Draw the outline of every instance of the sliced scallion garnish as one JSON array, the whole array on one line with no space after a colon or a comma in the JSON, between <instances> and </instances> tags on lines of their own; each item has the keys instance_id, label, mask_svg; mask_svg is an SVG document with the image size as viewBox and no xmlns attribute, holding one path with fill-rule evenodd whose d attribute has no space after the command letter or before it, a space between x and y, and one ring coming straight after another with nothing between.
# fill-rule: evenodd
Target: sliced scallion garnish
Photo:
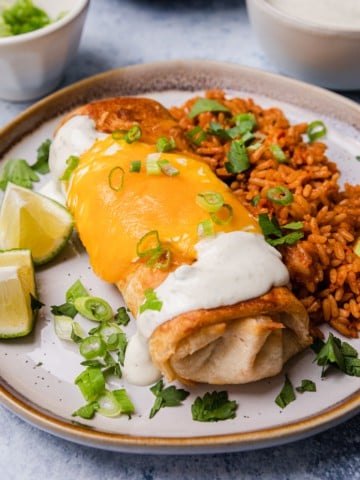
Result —
<instances>
[{"instance_id":1,"label":"sliced scallion garnish","mask_svg":"<svg viewBox=\"0 0 360 480\"><path fill-rule=\"evenodd\" d=\"M134 126L130 128L130 130L125 133L125 141L130 144L140 139L142 134L142 133L141 129L139 125L134 125Z\"/></svg>"},{"instance_id":2,"label":"sliced scallion garnish","mask_svg":"<svg viewBox=\"0 0 360 480\"><path fill-rule=\"evenodd\" d=\"M227 224L231 222L233 218L233 210L232 206L226 203L224 203L220 209L218 211L214 212L210 212L210 215L213 222L219 225L223 225Z\"/></svg>"},{"instance_id":3,"label":"sliced scallion garnish","mask_svg":"<svg viewBox=\"0 0 360 480\"><path fill-rule=\"evenodd\" d=\"M54 326L56 335L61 339L66 340L71 340L72 328L73 320L71 317L63 315L54 315L53 320L54 318Z\"/></svg>"},{"instance_id":4,"label":"sliced scallion garnish","mask_svg":"<svg viewBox=\"0 0 360 480\"><path fill-rule=\"evenodd\" d=\"M158 160L154 157L148 156L145 161L146 173L149 175L161 175L161 169L158 163Z\"/></svg>"},{"instance_id":5,"label":"sliced scallion garnish","mask_svg":"<svg viewBox=\"0 0 360 480\"><path fill-rule=\"evenodd\" d=\"M279 205L289 205L293 200L293 196L290 190L287 188L283 186L279 186L277 187L269 188L267 191L266 195L267 199Z\"/></svg>"},{"instance_id":6,"label":"sliced scallion garnish","mask_svg":"<svg viewBox=\"0 0 360 480\"><path fill-rule=\"evenodd\" d=\"M306 131L309 141L309 143L311 143L318 139L323 137L326 135L327 131L325 124L321 121L317 120L310 123L307 128L307 133Z\"/></svg>"},{"instance_id":7,"label":"sliced scallion garnish","mask_svg":"<svg viewBox=\"0 0 360 480\"><path fill-rule=\"evenodd\" d=\"M106 350L105 344L102 339L99 335L92 335L82 339L80 343L79 342L79 347L80 353L85 359L90 360L94 359L98 357L104 357Z\"/></svg>"},{"instance_id":8,"label":"sliced scallion garnish","mask_svg":"<svg viewBox=\"0 0 360 480\"><path fill-rule=\"evenodd\" d=\"M208 212L215 212L221 208L224 204L224 200L223 196L219 193L214 191L204 191L206 192L201 192L197 194L196 199L196 203L203 209Z\"/></svg>"},{"instance_id":9,"label":"sliced scallion garnish","mask_svg":"<svg viewBox=\"0 0 360 480\"><path fill-rule=\"evenodd\" d=\"M173 137L168 138L164 136L163 137L159 137L156 143L156 147L159 152L168 152L176 148L176 143Z\"/></svg>"},{"instance_id":10,"label":"sliced scallion garnish","mask_svg":"<svg viewBox=\"0 0 360 480\"><path fill-rule=\"evenodd\" d=\"M113 315L112 309L108 302L101 298L89 296L79 297L75 299L74 304L75 308L81 315L90 320L101 322L110 320Z\"/></svg>"},{"instance_id":11,"label":"sliced scallion garnish","mask_svg":"<svg viewBox=\"0 0 360 480\"><path fill-rule=\"evenodd\" d=\"M158 163L162 172L166 175L169 176L175 176L179 174L180 173L178 169L171 164L167 159L160 159L162 160L158 160Z\"/></svg>"},{"instance_id":12,"label":"sliced scallion garnish","mask_svg":"<svg viewBox=\"0 0 360 480\"><path fill-rule=\"evenodd\" d=\"M138 242L136 246L136 252L139 258L148 256L160 252L162 247L161 244L158 231L157 230L153 230L146 233Z\"/></svg>"},{"instance_id":13,"label":"sliced scallion garnish","mask_svg":"<svg viewBox=\"0 0 360 480\"><path fill-rule=\"evenodd\" d=\"M100 395L104 392L105 388L105 379L101 368L97 367L89 367L79 374L75 380L75 383L79 388L86 401L91 402L96 401Z\"/></svg>"},{"instance_id":14,"label":"sliced scallion garnish","mask_svg":"<svg viewBox=\"0 0 360 480\"><path fill-rule=\"evenodd\" d=\"M204 238L214 236L214 226L212 220L209 218L199 223L198 226L197 233L199 238Z\"/></svg>"},{"instance_id":15,"label":"sliced scallion garnish","mask_svg":"<svg viewBox=\"0 0 360 480\"><path fill-rule=\"evenodd\" d=\"M278 163L285 163L289 162L289 160L280 146L276 144L272 144L274 145L270 145L269 148L271 151L275 159Z\"/></svg>"},{"instance_id":16,"label":"sliced scallion garnish","mask_svg":"<svg viewBox=\"0 0 360 480\"><path fill-rule=\"evenodd\" d=\"M115 166L117 167L112 168L108 176L108 182L111 189L117 192L123 189L124 179L125 173L123 168L119 166Z\"/></svg>"},{"instance_id":17,"label":"sliced scallion garnish","mask_svg":"<svg viewBox=\"0 0 360 480\"><path fill-rule=\"evenodd\" d=\"M141 171L141 160L133 160L135 161L131 161L129 171L131 172L135 172L137 173Z\"/></svg>"}]
</instances>

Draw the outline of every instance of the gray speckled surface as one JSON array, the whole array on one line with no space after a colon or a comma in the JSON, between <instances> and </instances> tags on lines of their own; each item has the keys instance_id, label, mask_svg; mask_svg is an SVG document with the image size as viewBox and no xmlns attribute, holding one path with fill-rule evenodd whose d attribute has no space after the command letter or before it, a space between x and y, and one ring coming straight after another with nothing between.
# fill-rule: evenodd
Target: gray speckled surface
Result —
<instances>
[{"instance_id":1,"label":"gray speckled surface","mask_svg":"<svg viewBox=\"0 0 360 480\"><path fill-rule=\"evenodd\" d=\"M147 480L158 479L269 479L288 480L309 479L360 479L360 416L356 417L339 426L310 438L279 447L255 451L209 456L152 456L114 453L74 444L45 433L26 423L4 408L0 406L0 458L1 478L9 480L16 479L107 479ZM92 0L77 60L66 73L62 86L103 71L127 65L170 59L209 59L234 62L276 72L276 67L269 62L260 49L250 29L243 0L190 0L186 1L140 0ZM4 126L29 105L28 103L11 103L0 101L0 127ZM346 95L360 102L360 92Z\"/></svg>"}]
</instances>

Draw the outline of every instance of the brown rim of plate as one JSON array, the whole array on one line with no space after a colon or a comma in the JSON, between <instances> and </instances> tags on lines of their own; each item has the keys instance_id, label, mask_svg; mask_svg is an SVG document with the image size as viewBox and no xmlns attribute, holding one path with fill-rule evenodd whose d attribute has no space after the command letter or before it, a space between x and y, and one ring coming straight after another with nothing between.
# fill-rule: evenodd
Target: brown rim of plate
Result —
<instances>
[{"instance_id":1,"label":"brown rim of plate","mask_svg":"<svg viewBox=\"0 0 360 480\"><path fill-rule=\"evenodd\" d=\"M98 74L62 89L39 101L18 116L0 131L0 157L19 141L46 122L79 105L98 99L119 95L138 95L155 92L170 91L195 91L215 88L266 96L304 108L346 123L360 130L360 106L338 94L302 82L252 68L223 62L200 60L175 60L127 67ZM66 439L79 443L115 451L150 453L204 453L246 450L282 444L312 435L343 422L360 411L360 390L354 393L332 407L287 425L242 433L189 437L149 437L117 434L99 431L77 422L71 423L40 408L0 380L0 401L17 415L41 429Z\"/></svg>"}]
</instances>

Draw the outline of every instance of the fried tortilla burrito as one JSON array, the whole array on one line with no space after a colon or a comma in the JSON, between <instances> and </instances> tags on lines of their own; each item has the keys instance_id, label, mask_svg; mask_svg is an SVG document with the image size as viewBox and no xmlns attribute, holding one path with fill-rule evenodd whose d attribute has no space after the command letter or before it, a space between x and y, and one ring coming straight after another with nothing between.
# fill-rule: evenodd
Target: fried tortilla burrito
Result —
<instances>
[{"instance_id":1,"label":"fried tortilla burrito","mask_svg":"<svg viewBox=\"0 0 360 480\"><path fill-rule=\"evenodd\" d=\"M211 384L243 384L278 374L287 360L311 344L308 316L303 306L291 293L288 272L278 251L265 241L257 222L227 187L204 162L186 152L186 137L166 109L153 100L136 98L120 98L101 101L79 108L65 119L55 133L50 152L50 168L56 178L62 177L69 156L78 156L78 163L64 183L67 204L75 219L76 229L88 254L92 268L102 280L116 284L136 320L137 331L130 340L126 351L124 373L129 382L141 385L151 384L163 375L170 381L176 379L184 383L204 382Z\"/></svg>"}]
</instances>

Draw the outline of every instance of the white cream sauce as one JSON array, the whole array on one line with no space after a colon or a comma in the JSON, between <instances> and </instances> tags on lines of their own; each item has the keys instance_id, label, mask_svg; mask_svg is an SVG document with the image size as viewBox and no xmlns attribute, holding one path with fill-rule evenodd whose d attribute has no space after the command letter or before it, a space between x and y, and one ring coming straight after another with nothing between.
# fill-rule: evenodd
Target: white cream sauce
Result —
<instances>
[{"instance_id":1,"label":"white cream sauce","mask_svg":"<svg viewBox=\"0 0 360 480\"><path fill-rule=\"evenodd\" d=\"M198 254L197 261L190 265L184 265L171 272L162 284L155 291L157 298L163 303L160 311L152 310L146 310L137 316L137 333L131 340L126 353L124 369L125 376L130 383L144 385L152 383L156 378L153 371L147 376L149 368L150 355L144 352L140 355L140 351L147 347L147 341L155 329L164 322L186 312L203 308L208 309L226 305L230 305L262 295L269 291L271 287L289 285L289 274L285 266L282 262L280 253L266 242L262 235L241 231L236 231L228 233L222 233L213 238L203 239L195 246Z\"/></svg>"},{"instance_id":2,"label":"white cream sauce","mask_svg":"<svg viewBox=\"0 0 360 480\"><path fill-rule=\"evenodd\" d=\"M342 1L336 0L267 0L272 6L293 17L318 25L346 29L360 30L360 0L346 0Z\"/></svg>"},{"instance_id":3,"label":"white cream sauce","mask_svg":"<svg viewBox=\"0 0 360 480\"><path fill-rule=\"evenodd\" d=\"M97 139L104 138L109 135L96 130L94 121L85 115L78 115L71 118L63 125L58 130L50 146L49 159L49 167L55 186L54 195L63 192L62 182L59 180L62 176L67 167L66 162L70 156L79 156L84 153L94 144Z\"/></svg>"}]
</instances>

